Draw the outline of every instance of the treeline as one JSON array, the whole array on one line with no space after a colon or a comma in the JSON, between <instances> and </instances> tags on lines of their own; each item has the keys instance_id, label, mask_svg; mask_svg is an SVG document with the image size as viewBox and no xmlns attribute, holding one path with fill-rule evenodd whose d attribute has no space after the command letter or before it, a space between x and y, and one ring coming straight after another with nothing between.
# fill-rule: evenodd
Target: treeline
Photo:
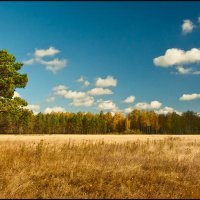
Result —
<instances>
[{"instance_id":1,"label":"treeline","mask_svg":"<svg viewBox=\"0 0 200 200\"><path fill-rule=\"evenodd\" d=\"M71 113L67 112L63 113L55 113L45 114L41 113L34 115L31 111L24 109L19 109L17 113L7 112L0 112L0 133L3 134L104 134L116 132L122 133L126 133L163 134L200 134L200 117L195 113L191 111L187 111L181 115L175 113L161 114L157 114L152 111L134 110L126 116L121 113L116 113L113 115L109 112L105 113L101 112L97 114L89 113L91 112L85 113L80 112L76 113Z\"/></svg>"},{"instance_id":2,"label":"treeline","mask_svg":"<svg viewBox=\"0 0 200 200\"><path fill-rule=\"evenodd\" d=\"M155 112L151 111L146 111L134 109L127 117L129 121L130 119L130 129L133 130L139 130L144 133L151 134L157 133L162 134L200 134L200 116L196 113L189 111L185 112L180 115L174 112L173 113L163 114L156 114Z\"/></svg>"}]
</instances>

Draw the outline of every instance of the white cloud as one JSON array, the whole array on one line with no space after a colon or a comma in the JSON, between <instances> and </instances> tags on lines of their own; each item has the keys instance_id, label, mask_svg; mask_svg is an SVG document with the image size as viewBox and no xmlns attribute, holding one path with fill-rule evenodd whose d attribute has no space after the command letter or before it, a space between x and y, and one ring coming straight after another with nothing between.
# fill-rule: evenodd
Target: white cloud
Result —
<instances>
[{"instance_id":1,"label":"white cloud","mask_svg":"<svg viewBox=\"0 0 200 200\"><path fill-rule=\"evenodd\" d=\"M196 71L192 69L194 68L185 68L181 66L179 66L176 68L178 72L176 73L179 74L184 75L191 74L196 75L200 75L200 71Z\"/></svg>"},{"instance_id":2,"label":"white cloud","mask_svg":"<svg viewBox=\"0 0 200 200\"><path fill-rule=\"evenodd\" d=\"M177 69L178 73L181 74L190 74L192 72L192 68L185 68L181 66L178 66Z\"/></svg>"},{"instance_id":3,"label":"white cloud","mask_svg":"<svg viewBox=\"0 0 200 200\"><path fill-rule=\"evenodd\" d=\"M84 86L89 86L90 84L90 82L86 80L83 82Z\"/></svg>"},{"instance_id":4,"label":"white cloud","mask_svg":"<svg viewBox=\"0 0 200 200\"><path fill-rule=\"evenodd\" d=\"M107 76L105 79L101 78L100 77L96 79L96 86L99 87L108 87L113 86L114 88L117 84L117 79L115 79L111 76Z\"/></svg>"},{"instance_id":5,"label":"white cloud","mask_svg":"<svg viewBox=\"0 0 200 200\"><path fill-rule=\"evenodd\" d=\"M125 108L124 111L125 113L129 113L133 111L133 108L131 107L127 107L129 108Z\"/></svg>"},{"instance_id":6,"label":"white cloud","mask_svg":"<svg viewBox=\"0 0 200 200\"><path fill-rule=\"evenodd\" d=\"M192 50L185 51L180 49L174 48L170 49L168 49L165 53L165 55L158 57L153 59L154 64L157 66L165 67L169 67L175 65L183 64L196 63L200 62L200 49L194 48L190 49Z\"/></svg>"},{"instance_id":7,"label":"white cloud","mask_svg":"<svg viewBox=\"0 0 200 200\"><path fill-rule=\"evenodd\" d=\"M200 71L193 71L192 74L196 75L200 75Z\"/></svg>"},{"instance_id":8,"label":"white cloud","mask_svg":"<svg viewBox=\"0 0 200 200\"><path fill-rule=\"evenodd\" d=\"M108 110L117 110L117 107L115 103L114 104L111 100L101 101L100 99L100 102L98 106L99 109Z\"/></svg>"},{"instance_id":9,"label":"white cloud","mask_svg":"<svg viewBox=\"0 0 200 200\"><path fill-rule=\"evenodd\" d=\"M37 61L46 66L46 69L51 71L55 74L58 70L60 70L66 66L67 62L67 60L65 59L61 59L63 60L56 58L50 61L45 61L41 59Z\"/></svg>"},{"instance_id":10,"label":"white cloud","mask_svg":"<svg viewBox=\"0 0 200 200\"><path fill-rule=\"evenodd\" d=\"M21 97L21 95L17 92L15 90L13 97L13 98L17 97Z\"/></svg>"},{"instance_id":11,"label":"white cloud","mask_svg":"<svg viewBox=\"0 0 200 200\"><path fill-rule=\"evenodd\" d=\"M67 86L63 85L59 85L55 87L54 86L53 91L55 91L64 90L68 88Z\"/></svg>"},{"instance_id":12,"label":"white cloud","mask_svg":"<svg viewBox=\"0 0 200 200\"><path fill-rule=\"evenodd\" d=\"M46 102L54 102L55 101L55 97L51 96L53 97L50 97L46 98Z\"/></svg>"},{"instance_id":13,"label":"white cloud","mask_svg":"<svg viewBox=\"0 0 200 200\"><path fill-rule=\"evenodd\" d=\"M182 26L182 33L187 34L187 33L191 33L192 31L195 27L191 20L186 19L188 20L184 20Z\"/></svg>"},{"instance_id":14,"label":"white cloud","mask_svg":"<svg viewBox=\"0 0 200 200\"><path fill-rule=\"evenodd\" d=\"M110 89L98 88L94 88L90 90L87 92L87 93L91 95L102 95L113 94L113 93Z\"/></svg>"},{"instance_id":15,"label":"white cloud","mask_svg":"<svg viewBox=\"0 0 200 200\"><path fill-rule=\"evenodd\" d=\"M166 116L166 114L175 112L179 115L180 115L183 113L176 110L171 107L167 107L167 106L163 108L154 112L158 113L156 114L165 114Z\"/></svg>"},{"instance_id":16,"label":"white cloud","mask_svg":"<svg viewBox=\"0 0 200 200\"><path fill-rule=\"evenodd\" d=\"M67 99L80 98L87 96L86 95L84 92L81 92L69 90L70 91L66 91L66 94L63 96Z\"/></svg>"},{"instance_id":17,"label":"white cloud","mask_svg":"<svg viewBox=\"0 0 200 200\"><path fill-rule=\"evenodd\" d=\"M53 90L55 95L62 96L67 99L82 98L86 96L86 93L85 92L81 92L69 90L68 89L67 87L63 85L60 85L53 88Z\"/></svg>"},{"instance_id":18,"label":"white cloud","mask_svg":"<svg viewBox=\"0 0 200 200\"><path fill-rule=\"evenodd\" d=\"M42 57L49 56L53 56L59 53L61 51L57 49L53 48L55 47L50 47L47 49L36 49L34 54L36 58L37 57Z\"/></svg>"},{"instance_id":19,"label":"white cloud","mask_svg":"<svg viewBox=\"0 0 200 200\"><path fill-rule=\"evenodd\" d=\"M30 110L31 112L32 110L34 114L38 114L40 109L40 106L38 105L30 104L26 106L23 108Z\"/></svg>"},{"instance_id":20,"label":"white cloud","mask_svg":"<svg viewBox=\"0 0 200 200\"><path fill-rule=\"evenodd\" d=\"M44 112L46 114L54 112L66 112L65 109L66 108L60 107L52 107L54 108L47 107Z\"/></svg>"},{"instance_id":21,"label":"white cloud","mask_svg":"<svg viewBox=\"0 0 200 200\"><path fill-rule=\"evenodd\" d=\"M35 63L38 63L45 66L46 69L51 71L55 74L60 70L67 66L68 60L66 59L62 59L54 58L53 60L45 61L43 58L43 57L48 56L53 56L59 53L61 51L56 49L53 47L49 47L51 48L44 50L46 49L37 49L35 50L33 58L29 59L30 60L23 61L24 64L31 65Z\"/></svg>"},{"instance_id":22,"label":"white cloud","mask_svg":"<svg viewBox=\"0 0 200 200\"><path fill-rule=\"evenodd\" d=\"M145 109L143 110L150 109L159 109L161 106L163 104L158 101L153 101L149 103L145 102L141 102L137 103L134 107L140 109Z\"/></svg>"},{"instance_id":23,"label":"white cloud","mask_svg":"<svg viewBox=\"0 0 200 200\"><path fill-rule=\"evenodd\" d=\"M79 99L73 99L73 101L70 105L76 106L76 107L80 106L84 106L88 107L93 105L94 103L94 98L89 96L87 96L87 97Z\"/></svg>"},{"instance_id":24,"label":"white cloud","mask_svg":"<svg viewBox=\"0 0 200 200\"><path fill-rule=\"evenodd\" d=\"M65 95L68 88L67 86L63 85L59 85L53 88L54 94L60 96L64 96Z\"/></svg>"},{"instance_id":25,"label":"white cloud","mask_svg":"<svg viewBox=\"0 0 200 200\"><path fill-rule=\"evenodd\" d=\"M188 101L198 99L200 99L200 94L192 93L194 94L184 94L178 99L181 101Z\"/></svg>"},{"instance_id":26,"label":"white cloud","mask_svg":"<svg viewBox=\"0 0 200 200\"><path fill-rule=\"evenodd\" d=\"M77 82L81 82L85 85L83 86L89 86L90 84L91 83L82 76L77 80Z\"/></svg>"},{"instance_id":27,"label":"white cloud","mask_svg":"<svg viewBox=\"0 0 200 200\"><path fill-rule=\"evenodd\" d=\"M135 100L135 96L131 96L127 97L124 101L124 103L133 103Z\"/></svg>"},{"instance_id":28,"label":"white cloud","mask_svg":"<svg viewBox=\"0 0 200 200\"><path fill-rule=\"evenodd\" d=\"M28 65L32 65L35 61L35 59L33 58L30 59L22 62L24 63L22 64Z\"/></svg>"},{"instance_id":29,"label":"white cloud","mask_svg":"<svg viewBox=\"0 0 200 200\"><path fill-rule=\"evenodd\" d=\"M67 90L56 90L58 91L54 91L54 94L58 96L63 96L63 97L67 94Z\"/></svg>"},{"instance_id":30,"label":"white cloud","mask_svg":"<svg viewBox=\"0 0 200 200\"><path fill-rule=\"evenodd\" d=\"M159 109L161 106L163 104L158 101L152 101L150 104L151 108L155 109Z\"/></svg>"}]
</instances>

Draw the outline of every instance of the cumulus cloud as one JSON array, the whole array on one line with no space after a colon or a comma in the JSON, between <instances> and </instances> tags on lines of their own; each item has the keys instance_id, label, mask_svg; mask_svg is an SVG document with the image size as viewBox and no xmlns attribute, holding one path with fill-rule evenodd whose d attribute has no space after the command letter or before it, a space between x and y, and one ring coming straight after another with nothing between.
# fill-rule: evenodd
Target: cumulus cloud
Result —
<instances>
[{"instance_id":1,"label":"cumulus cloud","mask_svg":"<svg viewBox=\"0 0 200 200\"><path fill-rule=\"evenodd\" d=\"M110 100L108 100L104 101L100 100L98 106L99 109L108 110L114 110L112 111L117 110L117 107L115 103L114 103Z\"/></svg>"},{"instance_id":2,"label":"cumulus cloud","mask_svg":"<svg viewBox=\"0 0 200 200\"><path fill-rule=\"evenodd\" d=\"M31 112L32 110L34 114L38 114L40 109L40 106L38 105L32 104L30 104L26 106L23 108L30 110Z\"/></svg>"},{"instance_id":3,"label":"cumulus cloud","mask_svg":"<svg viewBox=\"0 0 200 200\"><path fill-rule=\"evenodd\" d=\"M152 101L150 104L150 105L153 109L157 109L161 107L162 103L161 103L158 101Z\"/></svg>"},{"instance_id":4,"label":"cumulus cloud","mask_svg":"<svg viewBox=\"0 0 200 200\"><path fill-rule=\"evenodd\" d=\"M87 93L91 95L102 95L113 94L113 93L110 89L98 88L94 88L90 90L87 92Z\"/></svg>"},{"instance_id":5,"label":"cumulus cloud","mask_svg":"<svg viewBox=\"0 0 200 200\"><path fill-rule=\"evenodd\" d=\"M127 97L124 101L124 103L133 103L135 100L135 96L131 96Z\"/></svg>"},{"instance_id":6,"label":"cumulus cloud","mask_svg":"<svg viewBox=\"0 0 200 200\"><path fill-rule=\"evenodd\" d=\"M60 85L56 86L53 88L54 94L60 96L64 96L65 95L68 88L67 86L63 85Z\"/></svg>"},{"instance_id":7,"label":"cumulus cloud","mask_svg":"<svg viewBox=\"0 0 200 200\"><path fill-rule=\"evenodd\" d=\"M84 106L88 107L93 105L94 103L94 98L89 96L79 99L73 99L73 101L70 105L76 106L76 107L80 106Z\"/></svg>"},{"instance_id":8,"label":"cumulus cloud","mask_svg":"<svg viewBox=\"0 0 200 200\"><path fill-rule=\"evenodd\" d=\"M53 97L50 97L46 98L46 102L54 102L55 101L55 97L51 96Z\"/></svg>"},{"instance_id":9,"label":"cumulus cloud","mask_svg":"<svg viewBox=\"0 0 200 200\"><path fill-rule=\"evenodd\" d=\"M158 114L162 114L166 115L166 114L175 112L176 113L179 115L180 115L183 113L176 110L171 107L167 107L167 106L163 108L156 111L154 111Z\"/></svg>"},{"instance_id":10,"label":"cumulus cloud","mask_svg":"<svg viewBox=\"0 0 200 200\"><path fill-rule=\"evenodd\" d=\"M194 93L192 94L184 94L178 99L181 101L188 101L198 99L200 99L200 94Z\"/></svg>"},{"instance_id":11,"label":"cumulus cloud","mask_svg":"<svg viewBox=\"0 0 200 200\"><path fill-rule=\"evenodd\" d=\"M100 77L96 79L96 86L99 87L110 87L111 86L116 87L117 83L117 79L116 79L111 76L107 76L105 79L101 78Z\"/></svg>"},{"instance_id":12,"label":"cumulus cloud","mask_svg":"<svg viewBox=\"0 0 200 200\"><path fill-rule=\"evenodd\" d=\"M172 48L173 49L168 49L165 53L165 55L156 58L155 57L153 61L156 66L165 67L171 67L177 65L178 65L176 68L177 72L171 72L173 73L183 75L200 75L200 71L192 68L190 67L184 67L179 65L182 64L199 63L200 61L200 49L194 48L190 49L192 50L185 51L180 49Z\"/></svg>"},{"instance_id":13,"label":"cumulus cloud","mask_svg":"<svg viewBox=\"0 0 200 200\"><path fill-rule=\"evenodd\" d=\"M80 98L84 97L87 95L83 92L81 92L69 90L62 91L64 92L64 95L60 95L67 99ZM59 94L58 92L57 94Z\"/></svg>"},{"instance_id":14,"label":"cumulus cloud","mask_svg":"<svg viewBox=\"0 0 200 200\"><path fill-rule=\"evenodd\" d=\"M125 108L124 111L125 113L129 113L133 111L133 108L131 107L127 107L129 108Z\"/></svg>"},{"instance_id":15,"label":"cumulus cloud","mask_svg":"<svg viewBox=\"0 0 200 200\"><path fill-rule=\"evenodd\" d=\"M47 67L46 68L46 69L52 71L55 75L56 73L56 72L60 70L66 66L67 62L67 60L65 59L59 59L57 58L50 61L48 61L40 60L39 62Z\"/></svg>"},{"instance_id":16,"label":"cumulus cloud","mask_svg":"<svg viewBox=\"0 0 200 200\"><path fill-rule=\"evenodd\" d=\"M190 49L192 50L185 51L180 49L174 48L170 49L168 49L165 53L165 55L158 57L153 59L153 61L156 66L165 67L170 67L174 65L185 64L193 63L197 63L200 62L200 49L194 48Z\"/></svg>"},{"instance_id":17,"label":"cumulus cloud","mask_svg":"<svg viewBox=\"0 0 200 200\"><path fill-rule=\"evenodd\" d=\"M67 66L68 61L67 59L63 59L55 58L52 60L44 60L44 57L51 56L51 57L54 56L60 52L60 50L53 48L55 47L51 47L47 49L36 49L34 53L33 58L29 59L30 60L23 61L24 64L31 65L35 63L38 63L45 66L46 69L51 71L55 74L60 70Z\"/></svg>"},{"instance_id":18,"label":"cumulus cloud","mask_svg":"<svg viewBox=\"0 0 200 200\"><path fill-rule=\"evenodd\" d=\"M55 86L53 89L53 91L64 90L66 90L68 87L64 85L57 85L59 86Z\"/></svg>"},{"instance_id":19,"label":"cumulus cloud","mask_svg":"<svg viewBox=\"0 0 200 200\"><path fill-rule=\"evenodd\" d=\"M191 33L195 27L195 25L191 22L193 21L186 19L188 20L184 20L182 26L182 33L187 34L187 33Z\"/></svg>"},{"instance_id":20,"label":"cumulus cloud","mask_svg":"<svg viewBox=\"0 0 200 200\"><path fill-rule=\"evenodd\" d=\"M135 108L146 110L149 109L159 109L161 107L162 103L158 101L151 101L150 103L144 102L140 102L135 105Z\"/></svg>"},{"instance_id":21,"label":"cumulus cloud","mask_svg":"<svg viewBox=\"0 0 200 200\"><path fill-rule=\"evenodd\" d=\"M82 82L84 86L89 86L90 84L91 83L82 76L76 81L78 82Z\"/></svg>"},{"instance_id":22,"label":"cumulus cloud","mask_svg":"<svg viewBox=\"0 0 200 200\"><path fill-rule=\"evenodd\" d=\"M59 53L61 51L57 49L53 48L55 47L50 47L47 49L35 49L35 54L34 52L35 57L42 57L49 56L53 56Z\"/></svg>"},{"instance_id":23,"label":"cumulus cloud","mask_svg":"<svg viewBox=\"0 0 200 200\"><path fill-rule=\"evenodd\" d=\"M59 107L51 107L53 108L47 107L44 112L46 114L54 112L66 112L65 109L66 108L61 107L57 106Z\"/></svg>"},{"instance_id":24,"label":"cumulus cloud","mask_svg":"<svg viewBox=\"0 0 200 200\"><path fill-rule=\"evenodd\" d=\"M67 99L69 99L82 98L86 96L86 93L85 92L81 92L69 90L68 89L67 87L63 85L60 85L53 88L53 90L55 95L62 96Z\"/></svg>"},{"instance_id":25,"label":"cumulus cloud","mask_svg":"<svg viewBox=\"0 0 200 200\"><path fill-rule=\"evenodd\" d=\"M87 95L83 92L81 92L69 90L69 92L68 90L64 97L70 99L77 98L81 98L86 96Z\"/></svg>"}]
</instances>

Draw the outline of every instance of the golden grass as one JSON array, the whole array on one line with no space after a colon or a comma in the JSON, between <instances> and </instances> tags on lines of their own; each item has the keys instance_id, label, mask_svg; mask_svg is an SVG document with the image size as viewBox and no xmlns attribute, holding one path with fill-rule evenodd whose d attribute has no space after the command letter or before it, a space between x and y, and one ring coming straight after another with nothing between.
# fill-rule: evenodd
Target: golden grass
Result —
<instances>
[{"instance_id":1,"label":"golden grass","mask_svg":"<svg viewBox=\"0 0 200 200\"><path fill-rule=\"evenodd\" d=\"M68 142L70 140L76 143L80 143L84 140L95 142L95 141L104 140L105 143L112 143L116 142L119 143L130 142L134 142L138 140L142 141L151 140L164 140L171 137L170 135L147 135L121 134L104 134L106 135L100 134L92 134L94 135L88 134L37 134L24 134L20 135L18 134L14 135L10 134L6 135L7 134L0 134L0 141L18 141L27 142L38 142L41 140L43 140L47 142L59 144ZM195 141L195 140L200 142L200 135L173 135L173 138L178 138L190 141Z\"/></svg>"},{"instance_id":2,"label":"golden grass","mask_svg":"<svg viewBox=\"0 0 200 200\"><path fill-rule=\"evenodd\" d=\"M0 198L66 198L99 198L173 198L200 198L200 140L189 140L172 137L167 138L156 140L137 140L129 142L119 143L107 143L103 141L83 141L80 143L69 142L61 143L54 143L42 140L30 142L20 141L0 141Z\"/></svg>"}]
</instances>

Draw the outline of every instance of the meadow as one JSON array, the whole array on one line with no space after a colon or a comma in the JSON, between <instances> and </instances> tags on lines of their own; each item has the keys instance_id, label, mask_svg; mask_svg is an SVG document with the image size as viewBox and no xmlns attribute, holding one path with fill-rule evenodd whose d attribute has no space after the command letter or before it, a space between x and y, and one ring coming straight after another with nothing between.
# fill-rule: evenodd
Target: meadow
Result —
<instances>
[{"instance_id":1,"label":"meadow","mask_svg":"<svg viewBox=\"0 0 200 200\"><path fill-rule=\"evenodd\" d=\"M98 199L107 198L120 198L124 199L129 198L178 198L184 199L193 198L200 199L200 137L192 135L188 136L130 135L129 136L123 135L95 135L91 136L85 135L81 136L73 135L43 135L39 136L33 135L14 136L10 135L0 135L0 198L35 198L39 199L46 198L94 198Z\"/></svg>"}]
</instances>

